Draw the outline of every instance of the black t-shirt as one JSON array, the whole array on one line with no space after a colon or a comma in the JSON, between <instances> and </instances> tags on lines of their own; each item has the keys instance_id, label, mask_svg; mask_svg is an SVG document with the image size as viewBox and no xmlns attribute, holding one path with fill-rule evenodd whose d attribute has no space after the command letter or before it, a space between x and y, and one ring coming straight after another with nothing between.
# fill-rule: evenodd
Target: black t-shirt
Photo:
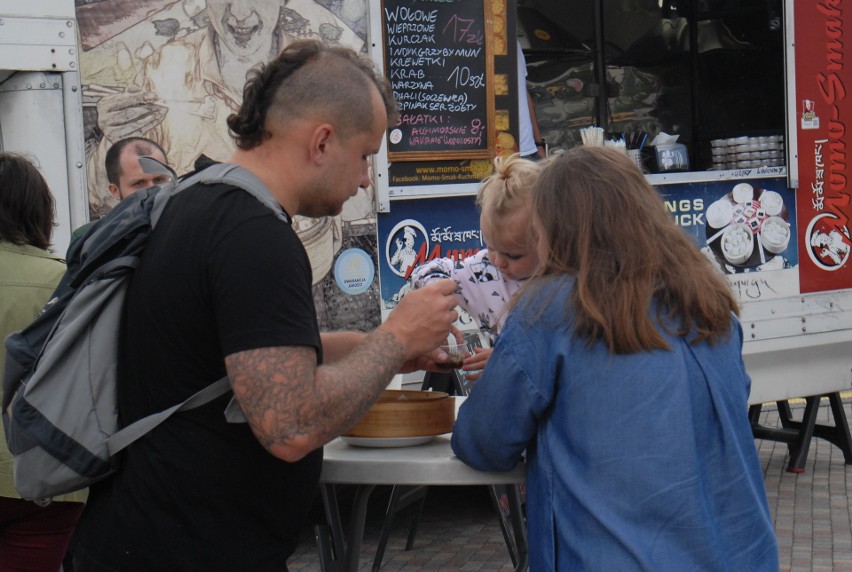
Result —
<instances>
[{"instance_id":1,"label":"black t-shirt","mask_svg":"<svg viewBox=\"0 0 852 572\"><path fill-rule=\"evenodd\" d=\"M314 346L321 361L321 343L311 291L311 269L308 257L294 230L246 192L223 185L195 185L172 198L149 242L129 289L123 325L118 388L120 416L124 424L174 405L225 374L224 356L264 346ZM262 448L247 424L228 424L222 414L231 393L198 409L177 414L131 446L121 456L121 469L114 477L93 487L75 539L75 555L96 570L95 561L118 570L220 570L281 571L298 541L298 533L316 491L322 460L321 448L295 464L279 460Z\"/></svg>"}]
</instances>

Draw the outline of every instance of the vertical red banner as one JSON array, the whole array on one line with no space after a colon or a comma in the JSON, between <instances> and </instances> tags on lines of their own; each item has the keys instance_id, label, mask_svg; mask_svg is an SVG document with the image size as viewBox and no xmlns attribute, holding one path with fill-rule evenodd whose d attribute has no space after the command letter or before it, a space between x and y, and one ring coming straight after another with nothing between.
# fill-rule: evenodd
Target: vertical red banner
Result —
<instances>
[{"instance_id":1,"label":"vertical red banner","mask_svg":"<svg viewBox=\"0 0 852 572\"><path fill-rule=\"evenodd\" d=\"M850 216L852 212L849 159L850 135L852 124L852 45L850 41L852 16L849 3L842 0L795 1L795 66L796 100L788 103L797 109L797 118L799 187L797 191L797 204L799 239L800 286L802 293L839 289L852 287L852 239L850 235Z\"/></svg>"}]
</instances>

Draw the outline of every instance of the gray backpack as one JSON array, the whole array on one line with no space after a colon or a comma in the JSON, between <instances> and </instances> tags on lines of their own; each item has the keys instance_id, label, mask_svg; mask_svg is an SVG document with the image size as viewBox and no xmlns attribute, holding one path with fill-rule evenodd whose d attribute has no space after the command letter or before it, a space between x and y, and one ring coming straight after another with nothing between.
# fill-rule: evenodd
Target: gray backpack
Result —
<instances>
[{"instance_id":1,"label":"gray backpack","mask_svg":"<svg viewBox=\"0 0 852 572\"><path fill-rule=\"evenodd\" d=\"M168 167L149 157L139 158L145 172L169 172L172 182L132 194L69 247L66 273L40 314L25 329L11 334L5 339L6 363L3 379L2 417L8 446L13 455L15 488L23 498L47 504L51 497L83 489L115 472L120 451L177 412L199 407L230 391L229 379L223 377L175 406L119 429L116 389L120 321L127 288L149 237L171 196L194 184L228 184L246 190L289 224L287 215L260 180L247 170L232 164L214 164L179 181ZM229 422L244 421L234 399L225 411Z\"/></svg>"}]
</instances>

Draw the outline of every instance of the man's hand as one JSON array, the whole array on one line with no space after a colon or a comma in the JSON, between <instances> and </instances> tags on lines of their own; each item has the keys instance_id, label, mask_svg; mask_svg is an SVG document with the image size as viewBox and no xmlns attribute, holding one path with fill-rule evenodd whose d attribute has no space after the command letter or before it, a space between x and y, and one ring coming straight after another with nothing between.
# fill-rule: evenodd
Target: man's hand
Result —
<instances>
[{"instance_id":1,"label":"man's hand","mask_svg":"<svg viewBox=\"0 0 852 572\"><path fill-rule=\"evenodd\" d=\"M402 346L406 361L415 359L431 352L445 341L451 331L452 325L458 317L456 310L457 300L455 296L456 284L453 280L446 279L435 281L420 289L407 293L379 329L390 332Z\"/></svg>"}]
</instances>

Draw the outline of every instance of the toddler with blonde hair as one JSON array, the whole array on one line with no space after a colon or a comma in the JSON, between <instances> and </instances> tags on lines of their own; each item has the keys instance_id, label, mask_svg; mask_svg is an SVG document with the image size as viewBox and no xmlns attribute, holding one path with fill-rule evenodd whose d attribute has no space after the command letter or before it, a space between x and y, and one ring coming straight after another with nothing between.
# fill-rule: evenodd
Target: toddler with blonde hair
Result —
<instances>
[{"instance_id":1,"label":"toddler with blonde hair","mask_svg":"<svg viewBox=\"0 0 852 572\"><path fill-rule=\"evenodd\" d=\"M530 225L530 191L542 167L541 163L521 158L517 153L507 157L499 156L494 159L494 172L481 182L476 201L479 210L482 241L486 247L471 256L457 261L450 258L435 259L415 269L412 275L413 288L419 288L436 279L450 278L456 281L459 304L475 321L492 346L505 320L506 304L538 267L536 240ZM466 371L482 370L491 352L490 348L475 348L475 354L465 359L462 369ZM466 376L472 381L478 376L474 374Z\"/></svg>"}]
</instances>

